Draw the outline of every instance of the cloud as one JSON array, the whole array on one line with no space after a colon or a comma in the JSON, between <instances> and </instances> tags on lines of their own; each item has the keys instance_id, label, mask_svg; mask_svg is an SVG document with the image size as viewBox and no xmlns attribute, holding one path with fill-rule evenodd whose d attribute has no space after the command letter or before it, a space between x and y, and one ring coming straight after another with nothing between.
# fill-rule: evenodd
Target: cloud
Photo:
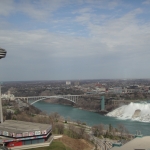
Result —
<instances>
[{"instance_id":1,"label":"cloud","mask_svg":"<svg viewBox=\"0 0 150 150\"><path fill-rule=\"evenodd\" d=\"M104 15L103 10L105 10L109 12L109 10L116 8L118 6L123 6L125 7L126 5L125 4L123 5L122 2L123 1L117 0L112 0L114 1L106 0L108 1L100 0L95 0L93 1L89 0L85 0L87 1L83 1L81 2L85 4L80 8L80 7L75 11L73 11L73 14L77 14L76 15L75 21L80 22L82 24L86 24L90 22L88 21L92 22L94 21L95 23L99 21L97 20L102 20L107 18L108 20L108 13L107 15L106 11Z\"/></svg>"},{"instance_id":2,"label":"cloud","mask_svg":"<svg viewBox=\"0 0 150 150\"><path fill-rule=\"evenodd\" d=\"M145 33L149 27L144 24L143 25L141 24L139 25L137 18L136 20L136 15L142 12L140 9L139 9L132 11L119 18L112 19L107 21L102 25L96 25L91 22L89 25L89 30L90 30L93 37L98 38L101 42L106 44L109 48L111 50L117 51L115 47L119 45L125 45L127 44L131 46L132 46L139 44L135 42L137 42L137 38L136 37ZM141 41L143 41L142 38Z\"/></svg>"},{"instance_id":3,"label":"cloud","mask_svg":"<svg viewBox=\"0 0 150 150\"><path fill-rule=\"evenodd\" d=\"M147 4L145 5L150 4L150 0L146 0L142 3L145 4Z\"/></svg>"},{"instance_id":4,"label":"cloud","mask_svg":"<svg viewBox=\"0 0 150 150\"><path fill-rule=\"evenodd\" d=\"M89 36L92 42L94 40L94 44L99 46L103 45L105 48L105 50L98 49L100 50L98 52L102 53L105 55L110 53L110 54L125 50L126 51L126 55L129 54L133 54L133 52L137 53L136 52L142 51L144 45L144 50L148 52L148 48L150 45L148 41L150 37L149 36L150 26L149 28L150 23L149 22L145 23L141 23L137 16L142 14L143 12L142 8L137 8L126 13L123 14L125 15L118 16L114 18L113 15L115 14L106 14L108 15L98 14L88 13L89 9L84 9L82 10L87 10L82 13L79 13L83 11L78 10L79 14L75 19L75 21L83 25L87 28L89 32ZM93 50L95 46L93 44Z\"/></svg>"},{"instance_id":5,"label":"cloud","mask_svg":"<svg viewBox=\"0 0 150 150\"><path fill-rule=\"evenodd\" d=\"M13 0L4 0L6 1L1 0L0 11L0 15L3 16L7 16L12 14L13 13L23 13L31 18L36 19L39 21L44 21L50 17L52 16L52 12L56 11L57 9L66 4L67 0L52 0L48 1L46 0L35 0L37 1L28 0L24 1L24 0L17 1Z\"/></svg>"},{"instance_id":6,"label":"cloud","mask_svg":"<svg viewBox=\"0 0 150 150\"><path fill-rule=\"evenodd\" d=\"M3 7L0 11L0 15L3 16L0 23L0 47L5 48L8 52L6 58L1 61L3 73L2 74L4 79L20 80L17 77L24 79L31 79L28 73L32 75L32 79L53 79L72 78L81 77L89 78L116 77L123 76L125 72L129 76L131 75L136 76L138 70L145 70L148 75L150 74L150 70L146 70L146 65L149 64L150 56L149 49L150 45L149 41L150 37L150 21L142 16L145 14L144 5L140 6L130 7L122 10L122 1L107 1L97 0L93 1L89 0L85 1L80 0L76 1L61 0L55 1L39 0L33 1L29 0L25 1L23 0L18 3L14 1L3 2ZM18 16L22 16L26 19L24 21L18 20ZM143 20L141 22L141 15Z\"/></svg>"},{"instance_id":7,"label":"cloud","mask_svg":"<svg viewBox=\"0 0 150 150\"><path fill-rule=\"evenodd\" d=\"M12 0L0 0L0 15L3 16L8 16L8 15L13 13L14 11L15 13L14 1Z\"/></svg>"},{"instance_id":8,"label":"cloud","mask_svg":"<svg viewBox=\"0 0 150 150\"><path fill-rule=\"evenodd\" d=\"M90 13L84 13L81 15L76 17L75 21L76 21L82 24L86 24L89 23L90 19L91 21L91 17Z\"/></svg>"},{"instance_id":9,"label":"cloud","mask_svg":"<svg viewBox=\"0 0 150 150\"><path fill-rule=\"evenodd\" d=\"M44 58L44 56L52 58L53 57L57 58L64 57L68 58L69 57L75 58L76 57L84 57L88 56L95 55L96 51L101 44L102 43L96 43L92 40L87 38L70 36L71 35L65 35L50 33L46 30L39 30L26 32L22 31L6 31L2 30L1 32L0 30L0 37L1 45L9 50L10 49L16 52L19 57L19 54L22 59L25 55L31 58L35 56L39 58L40 57ZM42 52L42 56L38 54ZM93 51L93 47L94 45L94 49Z\"/></svg>"},{"instance_id":10,"label":"cloud","mask_svg":"<svg viewBox=\"0 0 150 150\"><path fill-rule=\"evenodd\" d=\"M48 18L53 16L53 12L57 11L60 7L64 6L68 1L69 4L68 0L54 0L46 1L48 0L43 0L33 1L30 0L26 1L22 1L19 5L20 8L18 9L28 15L30 17L38 20L39 21L46 21L47 18L48 20Z\"/></svg>"},{"instance_id":11,"label":"cloud","mask_svg":"<svg viewBox=\"0 0 150 150\"><path fill-rule=\"evenodd\" d=\"M90 9L84 9L80 11L85 13L80 16L76 17L74 21L85 24L89 32L90 36L86 37L74 36L71 33L69 34L54 33L47 30L39 29L41 30L25 31L20 31L16 30L12 31L6 30L0 30L0 42L3 47L7 47L9 49L14 49L12 50L18 49L24 51L20 53L21 57L27 55L30 57L34 57L34 52L37 57L42 57L41 55L37 55L42 51L45 57L67 57L65 58L73 57L71 58L80 57L93 57L99 55L100 57L121 51L125 50L125 47L127 52L132 53L131 51L141 51L141 49L144 45L145 51L147 51L149 46L149 40L150 36L148 31L150 31L149 23L145 24L139 24L136 17L139 13L143 13L141 9L136 9L128 13L121 17L113 19L108 20L103 24L99 24L90 19L94 19L99 18L98 15L94 14L94 18L92 14L86 14ZM28 55L31 54L31 56Z\"/></svg>"}]
</instances>

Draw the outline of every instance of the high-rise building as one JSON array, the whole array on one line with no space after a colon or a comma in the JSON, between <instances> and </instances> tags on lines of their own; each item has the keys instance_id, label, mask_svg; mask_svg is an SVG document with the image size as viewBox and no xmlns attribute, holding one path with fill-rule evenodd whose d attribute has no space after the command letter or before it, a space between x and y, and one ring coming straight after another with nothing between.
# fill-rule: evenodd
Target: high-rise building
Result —
<instances>
[{"instance_id":1,"label":"high-rise building","mask_svg":"<svg viewBox=\"0 0 150 150\"><path fill-rule=\"evenodd\" d=\"M71 81L66 81L66 85L71 85Z\"/></svg>"}]
</instances>

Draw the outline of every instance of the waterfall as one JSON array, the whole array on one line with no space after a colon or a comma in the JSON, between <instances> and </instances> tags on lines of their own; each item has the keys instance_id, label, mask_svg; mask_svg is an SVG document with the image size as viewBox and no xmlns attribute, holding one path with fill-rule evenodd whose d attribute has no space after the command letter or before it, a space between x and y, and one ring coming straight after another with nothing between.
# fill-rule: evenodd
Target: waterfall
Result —
<instances>
[{"instance_id":1,"label":"waterfall","mask_svg":"<svg viewBox=\"0 0 150 150\"><path fill-rule=\"evenodd\" d=\"M111 112L110 112L105 116L116 117L119 119L128 119L144 122L150 122L150 103L135 103L131 102L130 104L126 105L124 105L116 109Z\"/></svg>"}]
</instances>

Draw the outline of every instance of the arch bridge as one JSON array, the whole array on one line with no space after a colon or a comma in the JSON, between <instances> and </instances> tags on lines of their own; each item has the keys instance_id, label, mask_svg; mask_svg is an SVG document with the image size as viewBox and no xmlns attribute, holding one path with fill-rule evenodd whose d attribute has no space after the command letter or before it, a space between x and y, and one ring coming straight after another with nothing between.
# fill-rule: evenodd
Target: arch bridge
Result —
<instances>
[{"instance_id":1,"label":"arch bridge","mask_svg":"<svg viewBox=\"0 0 150 150\"><path fill-rule=\"evenodd\" d=\"M72 102L76 104L78 101L79 97L82 97L82 95L55 95L53 96L38 96L24 97L15 97L15 99L25 100L25 101L31 105L32 105L37 102L40 101L47 99L54 98L60 98L65 99ZM30 99L32 101L33 102L29 103Z\"/></svg>"}]
</instances>

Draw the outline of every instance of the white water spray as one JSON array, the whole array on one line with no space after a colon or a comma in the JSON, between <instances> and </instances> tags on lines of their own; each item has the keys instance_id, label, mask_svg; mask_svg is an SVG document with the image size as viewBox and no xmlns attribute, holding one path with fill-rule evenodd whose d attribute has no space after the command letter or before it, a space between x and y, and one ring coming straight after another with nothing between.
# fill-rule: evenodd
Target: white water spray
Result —
<instances>
[{"instance_id":1,"label":"white water spray","mask_svg":"<svg viewBox=\"0 0 150 150\"><path fill-rule=\"evenodd\" d=\"M106 115L107 116L116 117L120 119L128 119L144 122L150 122L150 104L148 103L131 103L127 105L124 105L114 110Z\"/></svg>"}]
</instances>

